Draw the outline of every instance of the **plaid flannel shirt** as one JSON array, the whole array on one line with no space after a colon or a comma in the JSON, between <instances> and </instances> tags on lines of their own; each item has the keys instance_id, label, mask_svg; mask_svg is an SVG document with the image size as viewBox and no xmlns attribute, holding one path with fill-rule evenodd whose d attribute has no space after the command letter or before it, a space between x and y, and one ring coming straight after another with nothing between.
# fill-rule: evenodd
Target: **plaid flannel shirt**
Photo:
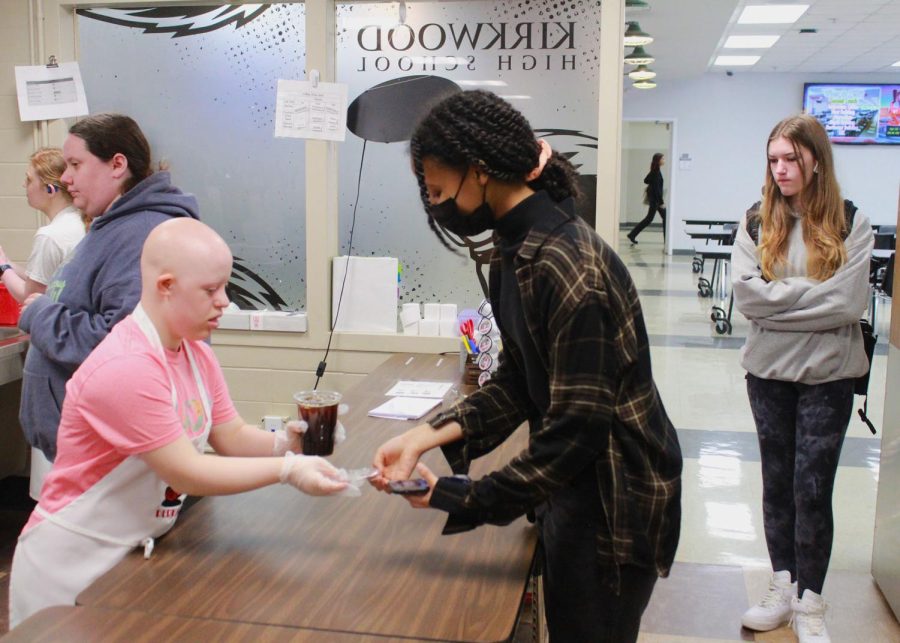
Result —
<instances>
[{"instance_id":1,"label":"plaid flannel shirt","mask_svg":"<svg viewBox=\"0 0 900 643\"><path fill-rule=\"evenodd\" d=\"M549 377L550 403L539 427L532 426L528 448L500 470L462 487L457 479L441 478L432 495L432 505L449 511L456 522L506 524L545 501L587 466L595 466L606 527L596 535L599 559L608 565L637 564L667 575L675 554L680 526L680 481L682 458L675 430L668 418L652 378L648 340L637 292L626 268L610 247L582 220L553 203L545 193L530 197L544 209L518 251L514 262L526 324ZM434 428L455 420L462 426L464 439L443 448L455 473L467 471L469 462L498 446L524 421L539 414L527 393L521 358L514 343L506 341L498 370L485 386L428 421ZM496 248L491 260L490 277L492 298L500 282L501 258ZM500 302L491 301L496 311Z\"/></svg>"}]
</instances>

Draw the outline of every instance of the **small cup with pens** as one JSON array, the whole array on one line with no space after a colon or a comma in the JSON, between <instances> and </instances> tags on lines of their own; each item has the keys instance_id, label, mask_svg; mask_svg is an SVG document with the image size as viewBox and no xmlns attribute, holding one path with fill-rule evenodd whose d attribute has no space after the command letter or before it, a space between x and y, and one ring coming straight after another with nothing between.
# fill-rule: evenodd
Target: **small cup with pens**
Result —
<instances>
[{"instance_id":1,"label":"small cup with pens","mask_svg":"<svg viewBox=\"0 0 900 643\"><path fill-rule=\"evenodd\" d=\"M496 369L501 348L501 341L499 331L494 320L490 302L486 299L481 302L477 310L477 322L471 317L460 320L460 338L462 343L460 364L460 368L464 372L463 379L464 384L476 384L481 387L489 380Z\"/></svg>"},{"instance_id":2,"label":"small cup with pens","mask_svg":"<svg viewBox=\"0 0 900 643\"><path fill-rule=\"evenodd\" d=\"M460 323L461 357L461 363L463 372L463 376L462 380L464 385L477 385L480 372L477 361L479 353L478 347L475 337L473 320L467 319Z\"/></svg>"}]
</instances>

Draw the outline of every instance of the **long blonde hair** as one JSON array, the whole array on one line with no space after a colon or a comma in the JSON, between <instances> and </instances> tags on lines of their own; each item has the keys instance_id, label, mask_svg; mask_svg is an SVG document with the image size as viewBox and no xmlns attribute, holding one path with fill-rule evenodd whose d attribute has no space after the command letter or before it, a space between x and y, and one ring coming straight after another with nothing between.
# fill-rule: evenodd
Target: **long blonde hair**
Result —
<instances>
[{"instance_id":1,"label":"long blonde hair","mask_svg":"<svg viewBox=\"0 0 900 643\"><path fill-rule=\"evenodd\" d=\"M805 148L811 153L815 166L809 182L804 185L799 195L802 210L799 214L803 227L803 237L807 250L807 276L820 281L830 278L848 260L844 240L847 233L843 200L835 174L830 142L824 129L816 118L807 114L801 114L783 119L773 128L766 145L767 161L762 203L760 210L760 230L759 259L763 276L770 281L778 278L778 268L786 263L790 233L795 222L789 203L774 180L768 160L769 145L778 138L784 138L792 144L802 176L806 177L806 168L800 148Z\"/></svg>"}]
</instances>

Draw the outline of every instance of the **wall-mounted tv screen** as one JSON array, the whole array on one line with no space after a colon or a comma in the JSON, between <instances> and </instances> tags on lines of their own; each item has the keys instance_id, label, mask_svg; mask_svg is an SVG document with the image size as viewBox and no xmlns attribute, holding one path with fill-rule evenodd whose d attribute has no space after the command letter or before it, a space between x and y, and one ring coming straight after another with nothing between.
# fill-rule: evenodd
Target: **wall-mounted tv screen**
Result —
<instances>
[{"instance_id":1,"label":"wall-mounted tv screen","mask_svg":"<svg viewBox=\"0 0 900 643\"><path fill-rule=\"evenodd\" d=\"M816 117L823 125L833 143L846 144L900 144L900 84L823 84L807 83L804 87L804 111Z\"/></svg>"}]
</instances>

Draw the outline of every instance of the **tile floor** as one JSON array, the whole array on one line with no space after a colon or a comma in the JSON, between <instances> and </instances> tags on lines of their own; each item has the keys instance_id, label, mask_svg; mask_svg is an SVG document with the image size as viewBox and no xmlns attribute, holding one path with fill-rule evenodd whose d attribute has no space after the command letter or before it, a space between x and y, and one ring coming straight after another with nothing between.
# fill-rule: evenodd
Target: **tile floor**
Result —
<instances>
[{"instance_id":1,"label":"tile floor","mask_svg":"<svg viewBox=\"0 0 900 643\"><path fill-rule=\"evenodd\" d=\"M788 642L796 640L789 627L755 636L740 626L740 614L765 591L770 573L762 527L759 454L738 353L749 324L734 310L732 335L718 335L709 317L711 299L698 297L690 256L664 256L661 233L650 229L640 236L638 246L631 246L622 232L619 249L637 285L651 342L654 375L670 417L677 428L684 453L682 532L675 565L669 578L659 581L642 623L641 643L711 642L745 640ZM826 620L834 643L900 642L900 627L870 575L880 443L854 415L841 458L834 497L835 537L832 560L823 593L831 607ZM869 416L878 427L882 419L887 347L878 347L870 385ZM878 307L877 328L882 344L888 335L889 305Z\"/></svg>"},{"instance_id":2,"label":"tile floor","mask_svg":"<svg viewBox=\"0 0 900 643\"><path fill-rule=\"evenodd\" d=\"M748 323L735 310L732 336L717 335L709 318L710 300L698 297L690 256L664 256L660 232L651 228L641 235L638 246L630 246L622 232L619 252L628 265L640 294L651 343L654 375L671 418L678 430L685 456L682 535L672 574L658 583L642 623L641 643L714 643L724 641L754 640L780 643L796 641L789 627L757 635L740 627L740 614L764 592L770 571L762 531L759 457L738 354ZM834 497L836 531L833 557L823 593L831 605L827 621L834 643L883 643L900 641L900 626L872 580L870 570L880 438L871 436L861 422L853 420L843 452ZM6 597L9 566L15 538L30 509L16 480L0 482L0 633L7 631ZM877 426L882 418L886 361L883 348L876 353L870 389L869 414ZM877 332L887 337L889 306L880 308Z\"/></svg>"}]
</instances>

